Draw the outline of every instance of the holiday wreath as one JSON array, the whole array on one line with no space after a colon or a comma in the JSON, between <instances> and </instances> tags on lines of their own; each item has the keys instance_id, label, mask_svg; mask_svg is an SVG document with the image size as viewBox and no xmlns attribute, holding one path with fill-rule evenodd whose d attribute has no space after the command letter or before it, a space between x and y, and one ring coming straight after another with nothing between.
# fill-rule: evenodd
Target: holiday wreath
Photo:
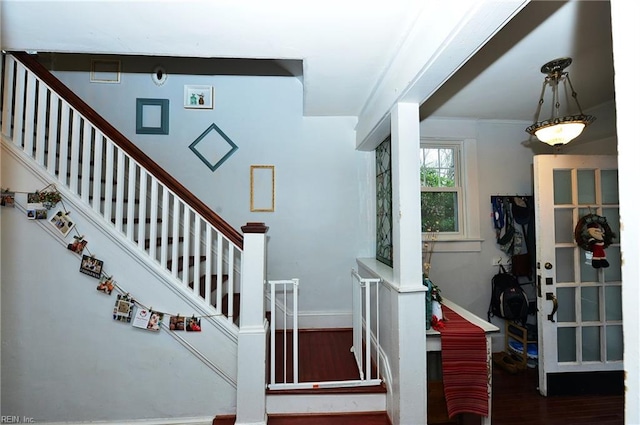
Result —
<instances>
[{"instance_id":1,"label":"holiday wreath","mask_svg":"<svg viewBox=\"0 0 640 425\"><path fill-rule=\"evenodd\" d=\"M609 265L604 251L612 242L615 235L612 231L605 217L590 213L579 219L574 231L574 237L577 244L585 250L593 253L592 266L595 268L608 267Z\"/></svg>"}]
</instances>

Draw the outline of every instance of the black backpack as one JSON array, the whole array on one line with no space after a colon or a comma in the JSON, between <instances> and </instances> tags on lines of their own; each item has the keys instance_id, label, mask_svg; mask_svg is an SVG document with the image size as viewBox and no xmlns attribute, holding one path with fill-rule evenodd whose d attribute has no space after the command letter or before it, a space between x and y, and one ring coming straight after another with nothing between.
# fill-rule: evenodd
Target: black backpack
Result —
<instances>
[{"instance_id":1,"label":"black backpack","mask_svg":"<svg viewBox=\"0 0 640 425\"><path fill-rule=\"evenodd\" d=\"M506 271L504 267L500 264L500 271L492 279L492 292L488 315L489 322L495 316L525 324L527 320L529 306L528 297L520 285L516 276Z\"/></svg>"}]
</instances>

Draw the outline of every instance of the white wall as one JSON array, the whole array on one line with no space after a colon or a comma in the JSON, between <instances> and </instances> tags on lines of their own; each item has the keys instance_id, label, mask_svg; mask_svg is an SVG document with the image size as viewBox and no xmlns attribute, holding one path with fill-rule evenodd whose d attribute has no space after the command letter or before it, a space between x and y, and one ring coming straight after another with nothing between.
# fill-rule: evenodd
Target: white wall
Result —
<instances>
[{"instance_id":1,"label":"white wall","mask_svg":"<svg viewBox=\"0 0 640 425\"><path fill-rule=\"evenodd\" d=\"M68 65L62 57L56 55L52 62L55 74L101 114L236 229L250 221L262 221L268 226L268 279L301 278L300 306L303 326L346 326L350 320L350 272L357 256L372 256L374 216L368 186L373 180L371 164L373 154L354 150L354 118L317 117L302 118L302 84L296 77L214 75L215 68L192 69L192 75L176 75L181 62L175 58L163 61L156 58L123 58L121 84L98 84L89 82L89 57L74 58L76 64ZM239 148L214 174L187 147L214 122ZM170 99L170 132L168 136L135 134L135 101L137 97ZM275 165L276 174L276 200L274 213L253 213L249 211L249 166L257 164ZM212 110L189 110L183 108L183 88L185 84L214 85L216 107ZM159 87L152 82L151 69L161 63L169 74L166 83ZM84 68L80 71L68 71L69 67Z\"/></svg>"},{"instance_id":2,"label":"white wall","mask_svg":"<svg viewBox=\"0 0 640 425\"><path fill-rule=\"evenodd\" d=\"M47 221L30 221L19 208L2 208L2 259L2 414L30 417L37 421L81 421L200 417L211 419L216 414L235 413L236 344L232 333L213 325L213 319L202 319L203 332L179 334L201 354L188 350L166 328L157 333L141 330L113 320L111 314L117 294L106 295L96 290L98 280L80 273L80 257L65 248L72 235L63 239ZM179 297L153 273L85 217L66 197L65 206L77 224L76 228L89 241L87 250L104 261L104 271L113 275L120 286L142 304L160 311L185 314L202 314L185 298ZM46 184L29 172L3 147L1 169L3 186L21 192L42 189ZM202 360L201 355L228 377L224 378ZM25 204L27 195L19 192L16 196L18 204Z\"/></svg>"}]
</instances>

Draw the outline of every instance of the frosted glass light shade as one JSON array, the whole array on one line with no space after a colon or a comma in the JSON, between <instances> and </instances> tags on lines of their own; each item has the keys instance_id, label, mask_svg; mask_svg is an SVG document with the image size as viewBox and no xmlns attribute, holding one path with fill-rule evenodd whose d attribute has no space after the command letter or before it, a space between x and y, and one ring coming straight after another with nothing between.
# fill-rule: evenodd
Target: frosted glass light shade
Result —
<instances>
[{"instance_id":1,"label":"frosted glass light shade","mask_svg":"<svg viewBox=\"0 0 640 425\"><path fill-rule=\"evenodd\" d=\"M562 123L540 128L534 133L539 140L552 146L557 146L566 144L581 134L581 133L585 127L585 123L581 122L574 122L570 123Z\"/></svg>"}]
</instances>

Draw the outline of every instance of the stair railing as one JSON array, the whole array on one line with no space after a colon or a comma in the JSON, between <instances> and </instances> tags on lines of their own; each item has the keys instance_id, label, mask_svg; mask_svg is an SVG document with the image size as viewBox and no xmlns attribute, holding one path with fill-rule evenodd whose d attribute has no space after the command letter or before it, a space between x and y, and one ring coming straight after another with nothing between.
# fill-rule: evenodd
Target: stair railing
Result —
<instances>
[{"instance_id":1,"label":"stair railing","mask_svg":"<svg viewBox=\"0 0 640 425\"><path fill-rule=\"evenodd\" d=\"M64 185L105 220L104 224L112 226L173 276L177 285L233 322L237 314L234 294L239 287L241 264L243 256L243 236L223 220L160 167L43 67L35 58L25 53L4 54L0 62L1 132L17 147L43 167L57 184Z\"/></svg>"},{"instance_id":2,"label":"stair railing","mask_svg":"<svg viewBox=\"0 0 640 425\"><path fill-rule=\"evenodd\" d=\"M373 377L374 370L371 353L375 338L379 336L378 293L378 285L381 279L361 279L356 272L351 273L358 278L354 285L353 338L354 343L352 348L360 373L360 380L325 381L301 382L299 376L299 344L298 307L299 285L298 279L275 281L268 281L271 316L270 341L270 365L268 390L335 388L379 385L382 381L377 368ZM375 297L375 309L373 313L375 320L375 333L371 327L372 323L372 312L370 298ZM276 353L277 349L282 351L282 364L278 365ZM376 364L380 365L380 350L376 349ZM281 341L277 341L278 333L282 334ZM372 287L376 288L374 292L370 291Z\"/></svg>"},{"instance_id":3,"label":"stair railing","mask_svg":"<svg viewBox=\"0 0 640 425\"><path fill-rule=\"evenodd\" d=\"M352 315L353 327L353 344L352 348L359 370L361 380L368 382L373 381L380 382L380 350L377 344L379 340L379 287L381 280L380 278L363 278L354 270L352 270L352 287L353 291L352 295L353 311ZM376 357L376 374L375 378L372 377L373 369L373 359L372 352L375 347ZM374 309L372 311L372 297ZM376 346L374 347L374 337Z\"/></svg>"},{"instance_id":4,"label":"stair railing","mask_svg":"<svg viewBox=\"0 0 640 425\"><path fill-rule=\"evenodd\" d=\"M295 387L299 384L299 340L298 308L299 278L289 280L278 280L268 281L271 317L270 336L270 358L269 389L281 389ZM282 376L277 376L276 368L277 332L282 332L282 340L279 349L283 352L282 363L278 369ZM291 376L288 376L289 366L291 362ZM282 306L278 305L277 299L279 298ZM290 309L291 314L287 313Z\"/></svg>"}]
</instances>

